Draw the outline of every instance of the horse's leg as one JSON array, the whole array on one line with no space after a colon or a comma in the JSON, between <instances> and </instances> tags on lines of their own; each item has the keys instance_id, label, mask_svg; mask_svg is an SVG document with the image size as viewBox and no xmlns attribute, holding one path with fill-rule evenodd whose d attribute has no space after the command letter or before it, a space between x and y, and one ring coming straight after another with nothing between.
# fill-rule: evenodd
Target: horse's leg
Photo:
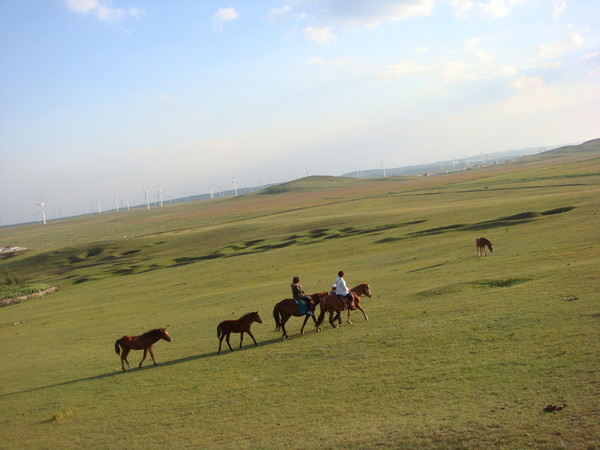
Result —
<instances>
[{"instance_id":1,"label":"horse's leg","mask_svg":"<svg viewBox=\"0 0 600 450\"><path fill-rule=\"evenodd\" d=\"M254 342L257 347L258 345L253 335L249 329L247 332L250 337L251 337Z\"/></svg>"},{"instance_id":2,"label":"horse's leg","mask_svg":"<svg viewBox=\"0 0 600 450\"><path fill-rule=\"evenodd\" d=\"M368 317L366 313L362 307L358 302L356 305L359 310L363 313L365 320L368 320Z\"/></svg>"},{"instance_id":3,"label":"horse's leg","mask_svg":"<svg viewBox=\"0 0 600 450\"><path fill-rule=\"evenodd\" d=\"M143 363L147 355L148 351L149 348L144 348L143 351L143 357L139 364L139 368L143 367L142 366L142 362Z\"/></svg>"},{"instance_id":4,"label":"horse's leg","mask_svg":"<svg viewBox=\"0 0 600 450\"><path fill-rule=\"evenodd\" d=\"M130 350L129 348L122 348L122 352L121 356L122 362L122 366L123 366L123 362L124 360L128 367L130 370L131 368L131 367L127 359L127 355L129 354ZM123 367L123 371L125 371L125 368Z\"/></svg>"},{"instance_id":5,"label":"horse's leg","mask_svg":"<svg viewBox=\"0 0 600 450\"><path fill-rule=\"evenodd\" d=\"M350 319L351 314L351 310L350 309L346 310L348 311L347 323L350 324L352 324L352 321Z\"/></svg>"},{"instance_id":6,"label":"horse's leg","mask_svg":"<svg viewBox=\"0 0 600 450\"><path fill-rule=\"evenodd\" d=\"M329 321L331 325L333 328L337 328L338 327L335 323L335 316L333 314L333 310L330 309L329 312Z\"/></svg>"},{"instance_id":7,"label":"horse's leg","mask_svg":"<svg viewBox=\"0 0 600 450\"><path fill-rule=\"evenodd\" d=\"M244 335L244 331L241 331L240 336L240 343L239 348L242 348L243 337Z\"/></svg>"},{"instance_id":8,"label":"horse's leg","mask_svg":"<svg viewBox=\"0 0 600 450\"><path fill-rule=\"evenodd\" d=\"M148 348L150 349L148 349L151 356L152 360L154 364L155 365L157 366L158 365L156 361L155 360L155 359L153 352L152 347L152 346Z\"/></svg>"},{"instance_id":9,"label":"horse's leg","mask_svg":"<svg viewBox=\"0 0 600 450\"><path fill-rule=\"evenodd\" d=\"M314 320L314 316L306 315L304 319L303 324L301 328L300 333L302 336L304 333L304 328L307 322L309 317L313 317Z\"/></svg>"},{"instance_id":10,"label":"horse's leg","mask_svg":"<svg viewBox=\"0 0 600 450\"><path fill-rule=\"evenodd\" d=\"M221 349L222 341L225 336L225 334L222 334L219 338L219 345L218 354L220 354Z\"/></svg>"},{"instance_id":11,"label":"horse's leg","mask_svg":"<svg viewBox=\"0 0 600 450\"><path fill-rule=\"evenodd\" d=\"M285 328L285 324L289 319L291 317L290 315L286 313L284 314L282 310L281 315L281 328L283 333L282 338L285 339L289 337Z\"/></svg>"},{"instance_id":12,"label":"horse's leg","mask_svg":"<svg viewBox=\"0 0 600 450\"><path fill-rule=\"evenodd\" d=\"M226 336L226 341L230 350L233 351L233 350L230 344L230 333L227 333Z\"/></svg>"}]
</instances>

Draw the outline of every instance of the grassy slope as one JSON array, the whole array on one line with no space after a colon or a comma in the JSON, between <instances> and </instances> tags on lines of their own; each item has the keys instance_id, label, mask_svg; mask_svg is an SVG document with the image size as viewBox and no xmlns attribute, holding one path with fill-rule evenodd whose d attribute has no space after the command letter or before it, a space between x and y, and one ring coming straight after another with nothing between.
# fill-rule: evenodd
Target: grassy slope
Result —
<instances>
[{"instance_id":1,"label":"grassy slope","mask_svg":"<svg viewBox=\"0 0 600 450\"><path fill-rule=\"evenodd\" d=\"M591 153L569 153L440 177L370 180L302 179L286 193L243 197L58 221L46 227L32 225L2 229L3 242L30 247L30 252L2 262L22 278L65 286L59 293L0 309L0 337L3 343L3 367L0 377L2 447L144 447L150 442L171 447L374 447L483 447L600 446L598 419L598 297L600 160ZM296 336L302 321L291 318L288 331L295 336L284 342L273 332L272 305L288 295L291 276L299 274L307 291L325 290L342 268L350 285L369 281L376 296L363 302L371 320L355 315L353 325ZM122 374L112 346L117 337L169 324L173 343L159 342L154 352L161 365ZM216 323L258 309L265 323L252 327L260 347L254 348L247 337L244 350L217 356ZM494 254L477 259L473 240L482 234L494 242ZM544 413L541 409L549 403L568 405L562 412ZM540 213L573 206L573 210L552 214ZM135 367L139 353L129 359Z\"/></svg>"}]
</instances>

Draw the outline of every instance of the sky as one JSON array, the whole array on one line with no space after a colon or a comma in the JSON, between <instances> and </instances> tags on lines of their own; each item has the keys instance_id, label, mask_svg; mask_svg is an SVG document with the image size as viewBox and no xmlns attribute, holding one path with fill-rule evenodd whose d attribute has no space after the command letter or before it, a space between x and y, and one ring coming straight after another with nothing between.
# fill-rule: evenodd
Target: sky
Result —
<instances>
[{"instance_id":1,"label":"sky","mask_svg":"<svg viewBox=\"0 0 600 450\"><path fill-rule=\"evenodd\" d=\"M237 188L241 193L252 187L312 175L340 175L360 169L403 166L498 151L581 142L600 137L600 2L594 0L279 0L0 0L0 225L41 220L41 199L48 219L114 209L145 202L145 188L154 202L160 189L163 200Z\"/></svg>"}]
</instances>

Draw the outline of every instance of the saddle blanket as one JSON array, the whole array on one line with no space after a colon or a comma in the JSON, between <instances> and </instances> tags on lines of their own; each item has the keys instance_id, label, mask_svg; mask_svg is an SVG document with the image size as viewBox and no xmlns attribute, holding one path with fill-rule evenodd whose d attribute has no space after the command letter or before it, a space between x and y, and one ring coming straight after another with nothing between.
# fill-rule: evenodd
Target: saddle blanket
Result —
<instances>
[{"instance_id":1,"label":"saddle blanket","mask_svg":"<svg viewBox=\"0 0 600 450\"><path fill-rule=\"evenodd\" d=\"M294 299L298 306L300 314L304 315L305 314L309 312L308 302L307 302L303 300Z\"/></svg>"}]
</instances>

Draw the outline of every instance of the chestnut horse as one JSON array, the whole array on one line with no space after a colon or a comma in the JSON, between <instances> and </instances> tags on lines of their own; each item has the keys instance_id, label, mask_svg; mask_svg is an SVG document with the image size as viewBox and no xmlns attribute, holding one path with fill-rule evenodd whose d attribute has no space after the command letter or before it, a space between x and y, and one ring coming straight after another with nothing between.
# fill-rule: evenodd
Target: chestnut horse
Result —
<instances>
[{"instance_id":1,"label":"chestnut horse","mask_svg":"<svg viewBox=\"0 0 600 450\"><path fill-rule=\"evenodd\" d=\"M314 307L328 294L325 292L310 294L311 301L308 306L310 311L312 314L301 314L297 302L293 299L285 299L279 302L274 306L273 315L276 325L275 331L283 331L282 339L289 337L284 326L291 316L299 317L305 315L305 318L299 334L304 334L304 328L309 318L312 317L318 332L319 330L314 314Z\"/></svg>"},{"instance_id":2,"label":"chestnut horse","mask_svg":"<svg viewBox=\"0 0 600 450\"><path fill-rule=\"evenodd\" d=\"M218 353L220 353L223 338L225 338L230 350L233 351L233 350L230 344L230 333L241 333L240 338L240 349L242 346L243 336L245 332L251 337L256 345L258 345L250 330L252 323L255 322L262 324L262 320L257 312L252 312L247 314L236 320L226 320L220 323L217 328L217 336L219 339L219 346Z\"/></svg>"},{"instance_id":3,"label":"chestnut horse","mask_svg":"<svg viewBox=\"0 0 600 450\"><path fill-rule=\"evenodd\" d=\"M320 301L321 312L317 321L317 326L320 326L323 321L325 313L329 312L329 321L333 328L338 328L333 321L338 320L341 324L341 311L347 309L344 301L337 294L329 294ZM368 316L360 304L360 299L363 294L369 297L373 296L368 283L362 283L348 291L353 294L354 304L363 314L365 320L368 320ZM348 324L352 324L350 317L351 312L348 308ZM335 317L333 315L334 311L337 313Z\"/></svg>"},{"instance_id":4,"label":"chestnut horse","mask_svg":"<svg viewBox=\"0 0 600 450\"><path fill-rule=\"evenodd\" d=\"M134 336L126 335L115 341L115 353L120 354L122 369L125 373L124 363L127 363L128 368L132 369L127 359L127 356L131 350L143 350L144 352L143 357L139 364L140 369L149 351L154 365L158 365L155 360L152 348L155 343L161 339L171 342L172 338L165 328L154 329L138 336Z\"/></svg>"},{"instance_id":5,"label":"chestnut horse","mask_svg":"<svg viewBox=\"0 0 600 450\"><path fill-rule=\"evenodd\" d=\"M485 238L481 237L476 239L476 244L478 255L479 256L487 256L486 249L486 245L490 252L493 252L492 245L490 241Z\"/></svg>"}]
</instances>

